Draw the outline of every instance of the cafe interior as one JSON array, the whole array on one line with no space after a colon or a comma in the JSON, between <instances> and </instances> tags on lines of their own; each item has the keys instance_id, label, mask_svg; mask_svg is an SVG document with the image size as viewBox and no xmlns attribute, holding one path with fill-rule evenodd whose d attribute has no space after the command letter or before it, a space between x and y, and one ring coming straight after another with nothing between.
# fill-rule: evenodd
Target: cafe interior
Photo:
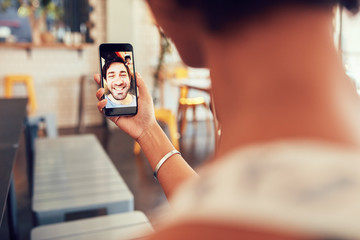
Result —
<instances>
[{"instance_id":1,"label":"cafe interior","mask_svg":"<svg viewBox=\"0 0 360 240\"><path fill-rule=\"evenodd\" d=\"M216 111L211 89L210 72L206 69L196 69L188 67L182 62L173 43L157 25L144 0L24 0L0 0L0 208L0 239L133 239L141 237L143 232L152 231L159 218L160 209L169 208L166 198L149 165L139 145L96 109L98 100L95 96L98 86L93 76L100 72L99 44L104 43L131 43L134 49L132 63L143 78L153 97L156 118L172 143L181 153L191 167L196 168L210 159L215 153L221 137L221 126L216 117ZM334 21L334 43L342 54L345 70L360 94L360 17L351 16L337 8ZM226 60L226 56L219 56L220 61Z\"/></svg>"}]
</instances>

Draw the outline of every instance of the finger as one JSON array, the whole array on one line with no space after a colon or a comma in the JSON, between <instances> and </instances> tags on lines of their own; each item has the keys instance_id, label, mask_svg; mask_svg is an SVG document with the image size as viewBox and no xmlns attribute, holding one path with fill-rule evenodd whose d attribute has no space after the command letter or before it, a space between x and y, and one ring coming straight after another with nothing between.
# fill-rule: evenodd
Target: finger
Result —
<instances>
[{"instance_id":1,"label":"finger","mask_svg":"<svg viewBox=\"0 0 360 240\"><path fill-rule=\"evenodd\" d=\"M141 95L148 92L147 86L146 85L141 75L137 72L136 71L137 87L138 87L139 95Z\"/></svg>"},{"instance_id":2,"label":"finger","mask_svg":"<svg viewBox=\"0 0 360 240\"><path fill-rule=\"evenodd\" d=\"M105 99L97 103L98 110L102 113L103 108L105 107L107 103L107 99Z\"/></svg>"},{"instance_id":3,"label":"finger","mask_svg":"<svg viewBox=\"0 0 360 240\"><path fill-rule=\"evenodd\" d=\"M102 100L102 96L104 95L104 88L99 88L101 89L98 89L96 93L96 98L97 96L98 100Z\"/></svg>"},{"instance_id":4,"label":"finger","mask_svg":"<svg viewBox=\"0 0 360 240\"><path fill-rule=\"evenodd\" d=\"M94 74L94 79L96 83L100 86L100 78L101 80L100 74Z\"/></svg>"},{"instance_id":5,"label":"finger","mask_svg":"<svg viewBox=\"0 0 360 240\"><path fill-rule=\"evenodd\" d=\"M141 73L136 72L137 87L139 87L139 88L145 85L144 81L141 75L139 74Z\"/></svg>"}]
</instances>

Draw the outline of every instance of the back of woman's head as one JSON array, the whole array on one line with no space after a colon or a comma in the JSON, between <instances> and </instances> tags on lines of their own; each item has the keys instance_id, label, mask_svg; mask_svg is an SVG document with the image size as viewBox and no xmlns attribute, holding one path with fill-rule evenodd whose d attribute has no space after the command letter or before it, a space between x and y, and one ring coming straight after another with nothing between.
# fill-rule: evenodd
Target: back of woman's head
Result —
<instances>
[{"instance_id":1,"label":"back of woman's head","mask_svg":"<svg viewBox=\"0 0 360 240\"><path fill-rule=\"evenodd\" d=\"M195 10L202 14L209 30L213 31L217 31L222 29L233 22L241 20L245 20L249 17L259 14L273 8L292 5L331 8L338 4L353 13L359 12L359 6L360 0L175 0L178 4L181 7Z\"/></svg>"}]
</instances>

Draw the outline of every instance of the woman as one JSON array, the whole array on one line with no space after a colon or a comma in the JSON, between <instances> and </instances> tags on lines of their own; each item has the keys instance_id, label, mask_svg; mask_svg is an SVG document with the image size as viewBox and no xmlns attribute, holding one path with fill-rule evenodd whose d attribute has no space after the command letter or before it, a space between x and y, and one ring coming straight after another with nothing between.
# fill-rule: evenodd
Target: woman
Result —
<instances>
[{"instance_id":1,"label":"woman","mask_svg":"<svg viewBox=\"0 0 360 240\"><path fill-rule=\"evenodd\" d=\"M360 157L360 110L359 99L352 84L345 75L340 56L333 43L333 28L334 8L338 3L353 12L358 12L359 0L279 0L275 1L189 0L147 0L157 21L174 42L184 62L193 67L208 67L211 73L212 86L218 117L222 127L221 141L216 159L202 170L199 178L172 146L154 118L152 100L140 75L137 75L139 92L139 113L133 117L110 118L122 129L139 142L148 160L173 207L172 217L164 227L155 233L150 239L322 239L329 237L360 238L360 233L356 225L360 218L356 210L360 197ZM97 104L100 112L107 103L105 99ZM219 55L226 56L227 61L218 61ZM99 89L97 96L100 100L104 89ZM159 167L159 161L165 156L166 161ZM99 75L94 79L99 82Z\"/></svg>"}]
</instances>

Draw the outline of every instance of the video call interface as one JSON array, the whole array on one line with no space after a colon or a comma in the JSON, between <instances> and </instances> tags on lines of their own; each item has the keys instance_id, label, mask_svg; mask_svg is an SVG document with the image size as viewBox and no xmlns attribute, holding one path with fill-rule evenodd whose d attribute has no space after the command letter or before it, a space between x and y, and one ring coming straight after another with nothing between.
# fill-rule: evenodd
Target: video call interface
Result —
<instances>
[{"instance_id":1,"label":"video call interface","mask_svg":"<svg viewBox=\"0 0 360 240\"><path fill-rule=\"evenodd\" d=\"M102 70L103 84L105 91L105 96L108 100L107 108L119 107L128 106L133 106L135 103L134 97L136 99L133 61L133 56L132 52L128 51L119 51L115 52L101 52L101 62Z\"/></svg>"},{"instance_id":2,"label":"video call interface","mask_svg":"<svg viewBox=\"0 0 360 240\"><path fill-rule=\"evenodd\" d=\"M123 59L129 67L132 73L133 73L133 56L132 52L126 51L125 51L117 52L105 52L101 54L102 66L103 67L106 61L108 61L115 58L115 57L119 57Z\"/></svg>"}]
</instances>

